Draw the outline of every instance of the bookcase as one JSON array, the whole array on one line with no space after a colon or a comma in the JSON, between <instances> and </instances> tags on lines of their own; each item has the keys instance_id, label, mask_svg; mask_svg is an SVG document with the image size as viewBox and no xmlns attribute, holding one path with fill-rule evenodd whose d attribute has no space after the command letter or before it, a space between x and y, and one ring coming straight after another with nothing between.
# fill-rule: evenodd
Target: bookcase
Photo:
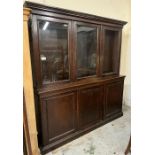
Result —
<instances>
[{"instance_id":1,"label":"bookcase","mask_svg":"<svg viewBox=\"0 0 155 155\"><path fill-rule=\"evenodd\" d=\"M123 115L122 110L122 101L124 81L125 76L121 76L119 73L122 30L126 22L97 16L63 9L46 6L26 1L24 5L32 10L30 19L29 20L29 27L31 51L31 56L33 71L33 75L37 125L39 145L43 154L60 146L74 139Z\"/></svg>"}]
</instances>

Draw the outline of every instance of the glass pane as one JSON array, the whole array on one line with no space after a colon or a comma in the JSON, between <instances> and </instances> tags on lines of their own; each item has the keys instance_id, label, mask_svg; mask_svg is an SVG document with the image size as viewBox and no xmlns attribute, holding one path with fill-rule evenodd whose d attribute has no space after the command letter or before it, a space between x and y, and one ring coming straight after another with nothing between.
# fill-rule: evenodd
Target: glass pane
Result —
<instances>
[{"instance_id":1,"label":"glass pane","mask_svg":"<svg viewBox=\"0 0 155 155\"><path fill-rule=\"evenodd\" d=\"M113 57L114 59L114 54L115 46L114 48L115 44L115 38L116 38L118 33L117 31L107 30L105 32L105 37L104 42L105 40L104 45L104 56L103 69L103 73L113 72L113 64L114 66L113 62L114 60Z\"/></svg>"},{"instance_id":2,"label":"glass pane","mask_svg":"<svg viewBox=\"0 0 155 155\"><path fill-rule=\"evenodd\" d=\"M96 60L97 42L97 28L85 26L79 25L77 27L77 76L79 77L83 77L87 76L96 75Z\"/></svg>"},{"instance_id":3,"label":"glass pane","mask_svg":"<svg viewBox=\"0 0 155 155\"><path fill-rule=\"evenodd\" d=\"M42 72L42 76L43 84L45 84L56 81L69 79L69 74L68 55L68 25L66 24L53 22L41 21L39 23L39 38L40 52L41 66Z\"/></svg>"}]
</instances>

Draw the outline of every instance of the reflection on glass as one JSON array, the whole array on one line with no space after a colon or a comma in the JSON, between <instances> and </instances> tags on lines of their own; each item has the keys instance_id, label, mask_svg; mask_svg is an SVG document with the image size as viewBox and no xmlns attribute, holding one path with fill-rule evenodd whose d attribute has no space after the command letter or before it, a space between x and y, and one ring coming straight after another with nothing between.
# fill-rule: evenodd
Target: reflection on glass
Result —
<instances>
[{"instance_id":1,"label":"reflection on glass","mask_svg":"<svg viewBox=\"0 0 155 155\"><path fill-rule=\"evenodd\" d=\"M96 60L97 42L97 28L85 26L79 25L77 27L77 75L79 78L82 77L94 75L96 75Z\"/></svg>"},{"instance_id":2,"label":"reflection on glass","mask_svg":"<svg viewBox=\"0 0 155 155\"><path fill-rule=\"evenodd\" d=\"M40 56L42 71L42 76L43 84L45 84L56 81L69 79L69 75L68 56L68 25L66 24L53 22L41 21L39 23L39 38L40 52Z\"/></svg>"}]
</instances>

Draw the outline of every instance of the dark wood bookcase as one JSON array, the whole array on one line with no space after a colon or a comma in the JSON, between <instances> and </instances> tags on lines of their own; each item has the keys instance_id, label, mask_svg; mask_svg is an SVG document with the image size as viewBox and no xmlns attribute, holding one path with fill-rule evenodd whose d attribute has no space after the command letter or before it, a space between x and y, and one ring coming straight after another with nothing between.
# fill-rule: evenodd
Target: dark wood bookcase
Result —
<instances>
[{"instance_id":1,"label":"dark wood bookcase","mask_svg":"<svg viewBox=\"0 0 155 155\"><path fill-rule=\"evenodd\" d=\"M122 101L124 80L125 76L119 75L122 29L126 22L112 19L105 18L88 14L46 6L30 2L25 2L24 6L32 9L31 16L29 20L30 43L31 49L31 55L33 74L34 89L36 110L39 146L43 154L60 146L78 137L123 115L122 110Z\"/></svg>"}]
</instances>

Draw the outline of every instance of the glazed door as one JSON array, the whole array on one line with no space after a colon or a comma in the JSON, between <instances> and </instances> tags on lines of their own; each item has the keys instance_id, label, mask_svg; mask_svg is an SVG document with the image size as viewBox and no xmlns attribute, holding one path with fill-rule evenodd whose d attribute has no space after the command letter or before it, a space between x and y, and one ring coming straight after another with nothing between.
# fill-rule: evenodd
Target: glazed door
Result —
<instances>
[{"instance_id":1,"label":"glazed door","mask_svg":"<svg viewBox=\"0 0 155 155\"><path fill-rule=\"evenodd\" d=\"M105 76L108 75L114 75L119 74L120 51L121 49L121 29L111 27L107 27L103 26L102 29L100 44L101 48L100 53L100 67L101 75Z\"/></svg>"},{"instance_id":2,"label":"glazed door","mask_svg":"<svg viewBox=\"0 0 155 155\"><path fill-rule=\"evenodd\" d=\"M75 62L75 78L78 79L92 77L96 77L98 74L99 68L98 63L99 65L99 26L94 24L83 22L74 22L74 36L75 56L74 54L75 59L74 64Z\"/></svg>"},{"instance_id":3,"label":"glazed door","mask_svg":"<svg viewBox=\"0 0 155 155\"><path fill-rule=\"evenodd\" d=\"M79 128L86 128L91 126L97 123L101 120L101 92L100 87L90 87L88 88L81 88L78 93L78 120Z\"/></svg>"},{"instance_id":4,"label":"glazed door","mask_svg":"<svg viewBox=\"0 0 155 155\"><path fill-rule=\"evenodd\" d=\"M38 86L40 86L55 83L57 82L68 81L70 80L70 63L71 65L70 58L71 53L70 50L70 43L71 37L70 39L71 33L71 21L64 20L50 17L38 16L34 15L32 19L32 27L33 39L32 37L33 43L33 55L32 55L34 66L34 71L36 78L36 82Z\"/></svg>"},{"instance_id":5,"label":"glazed door","mask_svg":"<svg viewBox=\"0 0 155 155\"><path fill-rule=\"evenodd\" d=\"M41 117L42 123L43 137L44 145L55 141L65 137L70 134L75 132L76 128L77 121L76 120L77 116L76 118L77 111L76 113L76 93L74 92L68 92L64 93L60 93L51 97L46 98L41 101Z\"/></svg>"}]
</instances>

